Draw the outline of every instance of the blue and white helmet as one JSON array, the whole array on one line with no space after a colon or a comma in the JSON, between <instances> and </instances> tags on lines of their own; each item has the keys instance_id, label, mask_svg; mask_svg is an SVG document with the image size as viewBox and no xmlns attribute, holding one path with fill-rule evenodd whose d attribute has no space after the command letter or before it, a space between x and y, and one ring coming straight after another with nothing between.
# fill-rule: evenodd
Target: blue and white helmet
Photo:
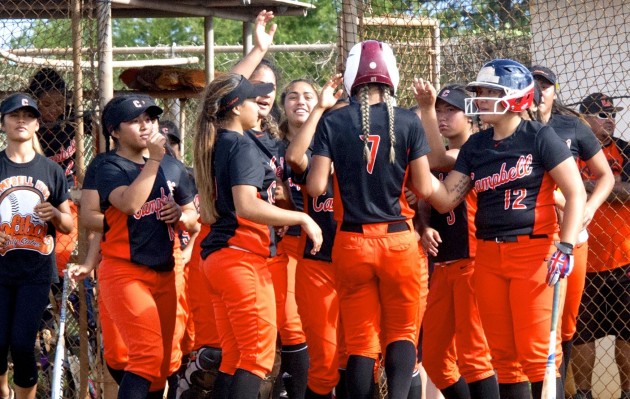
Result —
<instances>
[{"instance_id":1,"label":"blue and white helmet","mask_svg":"<svg viewBox=\"0 0 630 399\"><path fill-rule=\"evenodd\" d=\"M502 97L487 97L489 98L474 97L466 100L466 115L493 114L503 114L509 111L518 113L526 110L532 105L534 93L534 81L533 76L529 70L521 64L515 61L508 59L495 59L485 64L478 73L476 80L467 85L466 89L474 93L481 87L502 91L504 93ZM474 102L481 99L495 102L493 111L479 111ZM501 103L504 105L505 109L498 112L497 105Z\"/></svg>"}]
</instances>

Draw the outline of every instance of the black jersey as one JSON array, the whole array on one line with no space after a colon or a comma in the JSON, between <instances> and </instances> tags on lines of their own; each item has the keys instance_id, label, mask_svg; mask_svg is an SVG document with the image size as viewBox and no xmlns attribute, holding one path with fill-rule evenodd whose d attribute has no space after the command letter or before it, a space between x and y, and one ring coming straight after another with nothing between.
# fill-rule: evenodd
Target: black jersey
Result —
<instances>
[{"instance_id":1,"label":"black jersey","mask_svg":"<svg viewBox=\"0 0 630 399\"><path fill-rule=\"evenodd\" d=\"M290 191L290 195L294 206L296 211L304 211L304 199L303 197L304 191L299 183L296 182L296 178L294 173L291 168L286 162L284 155L283 155L282 159L284 160L284 172L287 177L287 180ZM286 235L293 236L301 236L301 226L296 225L294 226L289 226ZM285 149L284 154L286 154L286 148L288 147L289 143L285 141L284 144ZM310 155L311 150L310 147L307 151L307 155L311 156Z\"/></svg>"},{"instance_id":2,"label":"black jersey","mask_svg":"<svg viewBox=\"0 0 630 399\"><path fill-rule=\"evenodd\" d=\"M490 239L499 236L539 234L553 235L558 230L553 193L555 184L547 172L571 156L568 147L550 127L533 121L522 121L512 135L500 141L493 140L493 128L473 134L462 147L456 162L455 169L471 178L478 197L478 207L476 216L477 238Z\"/></svg>"},{"instance_id":3,"label":"black jersey","mask_svg":"<svg viewBox=\"0 0 630 399\"><path fill-rule=\"evenodd\" d=\"M290 178L295 182L303 197L302 204L306 204L306 213L318 224L322 231L323 241L319 252L314 255L310 253L313 247L313 241L308 237L306 237L306 242L302 256L305 258L319 260L328 262L332 262L332 252L337 224L334 218L334 197L333 180L332 175L329 179L326 191L321 195L315 198L309 196L306 189L299 185L305 185L307 177L310 167L301 175L291 172ZM309 166L310 166L312 150L309 148L306 153Z\"/></svg>"},{"instance_id":4,"label":"black jersey","mask_svg":"<svg viewBox=\"0 0 630 399\"><path fill-rule=\"evenodd\" d=\"M285 172L284 167L285 166L284 157L286 150L284 143L274 138L267 132L262 132L252 129L245 131L245 135L252 139L265 159L271 166L274 170L276 178L283 182L287 180L288 177ZM273 226L269 226L271 242L270 243L270 252L271 256L275 256L277 253L277 244L281 238L277 236ZM272 204L275 204L275 189L269 195Z\"/></svg>"},{"instance_id":5,"label":"black jersey","mask_svg":"<svg viewBox=\"0 0 630 399\"><path fill-rule=\"evenodd\" d=\"M74 178L75 170L74 155L76 152L76 143L75 139L76 123L77 118L72 114L69 119L60 118L51 126L42 126L37 132L44 155L61 166L67 176L69 187L74 186ZM91 134L91 113L86 113L84 117L84 132L87 136Z\"/></svg>"},{"instance_id":6,"label":"black jersey","mask_svg":"<svg viewBox=\"0 0 630 399\"><path fill-rule=\"evenodd\" d=\"M86 170L82 187L82 189L91 190L98 190L97 181L100 165L106 158L116 154L113 152L98 153L94 158L89 164Z\"/></svg>"},{"instance_id":7,"label":"black jersey","mask_svg":"<svg viewBox=\"0 0 630 399\"><path fill-rule=\"evenodd\" d=\"M255 223L240 217L236 214L232 192L232 187L239 185L249 185L257 188L259 198L272 203L276 183L275 174L275 169L250 137L236 132L222 129L218 131L213 154L213 167L215 179L216 195L215 207L219 217L212 226L210 232L201 243L202 250L201 255L204 259L211 253L223 248L230 247L248 251L266 257L270 257L270 231L268 226Z\"/></svg>"},{"instance_id":8,"label":"black jersey","mask_svg":"<svg viewBox=\"0 0 630 399\"><path fill-rule=\"evenodd\" d=\"M34 206L47 201L57 207L69 198L67 182L62 169L54 162L38 154L31 161L24 163L15 163L8 158L4 150L0 154L0 229L9 236L0 251L0 283L5 284L29 284L50 283L52 277L56 272L56 266L54 249L56 232L54 225L50 222L44 222L34 213Z\"/></svg>"},{"instance_id":9,"label":"black jersey","mask_svg":"<svg viewBox=\"0 0 630 399\"><path fill-rule=\"evenodd\" d=\"M395 163L389 162L390 140L388 131L389 121L386 104L381 103L370 106L370 124L369 149L372 158L368 163L364 156L364 146L361 122L360 103L351 103L350 105L328 113L320 120L316 133L313 154L330 158L334 162L336 184L335 191L335 220L344 222L362 224L407 220L413 216L413 212L406 201L403 189L406 183L409 162L427 154L430 150L421 124L415 113L405 109L394 107L395 128Z\"/></svg>"},{"instance_id":10,"label":"black jersey","mask_svg":"<svg viewBox=\"0 0 630 399\"><path fill-rule=\"evenodd\" d=\"M123 259L161 271L171 270L174 266L173 247L176 234L172 225L163 222L160 218L160 211L164 203L173 198L178 205L184 205L193 201L195 194L184 166L172 157L164 157L160 164L156 178L150 194L143 206L134 215L127 215L111 205L109 196L113 190L119 187L131 185L141 172L145 165L135 163L116 154L105 159L100 164L97 184L102 210L105 216L103 237L101 247L103 257Z\"/></svg>"},{"instance_id":11,"label":"black jersey","mask_svg":"<svg viewBox=\"0 0 630 399\"><path fill-rule=\"evenodd\" d=\"M438 231L442 239L437 256L430 256L430 259L435 262L445 262L474 257L476 250L476 243L475 236L476 230L474 222L476 210L476 194L472 189L463 201L454 209L447 213L442 214L431 207L430 220L429 226ZM443 173L435 172L435 176L441 181L445 177Z\"/></svg>"},{"instance_id":12,"label":"black jersey","mask_svg":"<svg viewBox=\"0 0 630 399\"><path fill-rule=\"evenodd\" d=\"M568 115L552 114L550 119L547 125L552 127L557 134L562 138L570 149L575 159L579 158L583 160L590 160L595 154L601 150L601 145L599 141L592 131L590 127L583 122L577 117Z\"/></svg>"}]
</instances>

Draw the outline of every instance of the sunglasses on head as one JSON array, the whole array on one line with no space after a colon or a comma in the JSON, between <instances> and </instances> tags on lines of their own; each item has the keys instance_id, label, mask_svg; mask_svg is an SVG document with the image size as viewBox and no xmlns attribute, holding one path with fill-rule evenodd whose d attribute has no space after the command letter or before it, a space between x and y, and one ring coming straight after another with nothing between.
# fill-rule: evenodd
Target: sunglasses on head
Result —
<instances>
[{"instance_id":1,"label":"sunglasses on head","mask_svg":"<svg viewBox=\"0 0 630 399\"><path fill-rule=\"evenodd\" d=\"M595 115L598 117L596 118L601 119L606 119L610 118L615 119L616 117L616 113L614 112L610 113L606 112L601 112Z\"/></svg>"}]
</instances>

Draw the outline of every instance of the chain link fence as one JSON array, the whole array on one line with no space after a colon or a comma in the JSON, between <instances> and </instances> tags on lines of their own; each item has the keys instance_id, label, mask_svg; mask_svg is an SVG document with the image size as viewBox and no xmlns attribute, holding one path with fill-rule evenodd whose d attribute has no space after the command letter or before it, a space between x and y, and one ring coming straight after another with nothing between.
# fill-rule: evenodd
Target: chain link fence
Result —
<instances>
[{"instance_id":1,"label":"chain link fence","mask_svg":"<svg viewBox=\"0 0 630 399\"><path fill-rule=\"evenodd\" d=\"M497 58L512 58L528 66L536 64L551 67L558 77L557 91L560 101L574 108L588 93L599 92L609 95L617 107L625 107L617 115L614 136L627 140L630 121L630 82L626 77L630 71L630 8L625 0L602 1L480 0L471 1L333 0L338 22L338 43L276 44L269 56L281 72L278 92L293 79L307 76L322 84L333 73L342 72L344 55L355 42L367 39L377 39L391 44L397 56L401 73L398 104L409 108L414 100L409 88L414 77L429 79L438 87L451 83L465 83L473 80L477 72L486 61ZM97 151L99 132L99 101L96 14L96 0L83 0L80 24L82 75L80 108L75 104L76 76L72 61L72 2L58 2L7 0L0 2L0 99L16 91L28 92L38 100L43 114L39 138L43 153L58 162L67 173L69 182L80 186L84 169ZM116 92L141 91L151 93L165 110L164 119L175 120L183 131L184 162L192 166L192 138L198 103L200 76L205 61L200 43L168 43L168 34L163 46L140 47L116 42L116 27L114 23L114 88ZM70 297L71 310L66 333L66 369L63 380L63 398L103 398L104 377L98 323L98 312L89 286L81 288ZM594 397L605 399L619 398L621 381L630 377L630 346L607 338L596 341L594 371L590 380L584 359L573 362L573 376L579 366L577 380L572 377L567 385L567 395L575 394L576 384L586 388L591 382ZM597 212L592 223L590 267L600 267L592 259L609 260L613 254L616 267L630 264L629 236L630 204L625 204L628 190L619 185L613 212ZM54 290L36 347L41 370L37 398L50 398L51 373L57 334L59 294ZM58 267L61 272L67 263L80 261L76 250L87 238L83 230L75 236L58 237ZM214 64L217 73L225 72L243 56L236 36L230 45L216 47ZM628 274L621 273L617 290L625 290L616 304L628 307ZM623 167L615 169L618 181L625 182L630 178ZM606 316L620 307L609 304L597 304ZM84 151L77 151L76 133L81 125ZM166 60L172 64L146 69L142 67ZM624 369L620 376L615 359L615 349ZM630 161L621 151L621 167ZM0 148L4 148L6 137L0 136ZM186 76L189 85L177 86Z\"/></svg>"}]
</instances>

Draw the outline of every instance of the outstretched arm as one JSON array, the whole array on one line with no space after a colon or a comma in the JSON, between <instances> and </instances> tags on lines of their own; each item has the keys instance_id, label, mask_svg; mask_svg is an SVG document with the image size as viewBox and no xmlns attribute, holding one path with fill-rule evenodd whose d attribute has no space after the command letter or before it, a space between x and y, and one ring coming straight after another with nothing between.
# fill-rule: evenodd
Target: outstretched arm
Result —
<instances>
[{"instance_id":1,"label":"outstretched arm","mask_svg":"<svg viewBox=\"0 0 630 399\"><path fill-rule=\"evenodd\" d=\"M437 98L437 92L431 83L422 79L414 78L413 91L421 113L421 120L431 151L427 156L432 170L446 171L450 171L454 166L456 159L446 152L444 142L439 130L435 106Z\"/></svg>"},{"instance_id":2,"label":"outstretched arm","mask_svg":"<svg viewBox=\"0 0 630 399\"><path fill-rule=\"evenodd\" d=\"M433 187L433 193L427 200L438 212L443 213L449 212L462 202L472 187L471 186L472 181L470 177L460 172L454 170L447 175L443 182L441 182L431 174L431 179Z\"/></svg>"},{"instance_id":3,"label":"outstretched arm","mask_svg":"<svg viewBox=\"0 0 630 399\"><path fill-rule=\"evenodd\" d=\"M311 143L316 130L317 125L324 112L335 105L342 94L342 90L335 91L337 87L341 84L343 79L341 74L336 74L326 82L320 93L318 103L300 129L287 148L285 156L286 161L297 174L302 174L307 169L308 163L306 152Z\"/></svg>"},{"instance_id":4,"label":"outstretched arm","mask_svg":"<svg viewBox=\"0 0 630 399\"><path fill-rule=\"evenodd\" d=\"M268 32L266 30L267 25L274 17L273 12L271 11L262 10L257 16L255 21L254 38L254 46L250 52L230 70L230 72L240 74L249 79L252 74L264 57L272 43L277 27L276 23L271 25Z\"/></svg>"}]
</instances>

